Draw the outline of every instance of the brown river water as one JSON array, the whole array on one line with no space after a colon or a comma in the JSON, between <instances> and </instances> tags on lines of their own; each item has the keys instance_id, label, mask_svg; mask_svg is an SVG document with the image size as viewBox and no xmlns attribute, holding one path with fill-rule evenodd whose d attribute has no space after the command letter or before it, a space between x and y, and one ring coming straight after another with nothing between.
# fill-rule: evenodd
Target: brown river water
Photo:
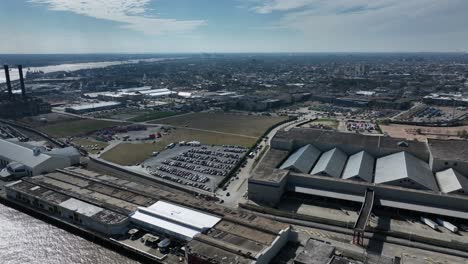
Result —
<instances>
[{"instance_id":1,"label":"brown river water","mask_svg":"<svg viewBox=\"0 0 468 264\"><path fill-rule=\"evenodd\" d=\"M89 263L96 264L105 263L128 264L138 264L138 262L73 234L4 205L0 203L0 264L60 264Z\"/></svg>"}]
</instances>

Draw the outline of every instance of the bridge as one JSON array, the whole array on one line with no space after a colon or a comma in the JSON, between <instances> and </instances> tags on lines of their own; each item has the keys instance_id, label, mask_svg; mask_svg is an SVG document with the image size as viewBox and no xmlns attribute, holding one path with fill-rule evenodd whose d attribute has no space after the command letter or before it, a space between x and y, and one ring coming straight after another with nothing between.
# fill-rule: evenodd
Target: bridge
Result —
<instances>
[{"instance_id":1,"label":"bridge","mask_svg":"<svg viewBox=\"0 0 468 264\"><path fill-rule=\"evenodd\" d=\"M365 229L368 223L371 212L374 205L375 195L374 190L370 189L367 189L365 194L364 201L360 210L358 218L355 224L354 229L353 242L354 244L363 245L364 235Z\"/></svg>"}]
</instances>

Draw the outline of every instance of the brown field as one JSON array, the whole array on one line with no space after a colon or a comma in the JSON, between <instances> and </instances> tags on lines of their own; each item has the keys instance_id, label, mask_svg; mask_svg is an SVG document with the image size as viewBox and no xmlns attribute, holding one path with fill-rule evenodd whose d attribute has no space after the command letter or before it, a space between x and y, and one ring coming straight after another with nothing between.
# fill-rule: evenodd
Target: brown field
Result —
<instances>
[{"instance_id":1,"label":"brown field","mask_svg":"<svg viewBox=\"0 0 468 264\"><path fill-rule=\"evenodd\" d=\"M253 145L256 141L256 139L251 137L245 137L205 131L178 128L171 131L169 135L165 135L154 143L122 143L102 154L100 157L108 161L122 165L135 165L136 163L140 163L149 158L154 151L162 151L169 143L181 141L190 141L195 140L208 145L221 145L225 144L230 145L239 145L249 147Z\"/></svg>"},{"instance_id":2,"label":"brown field","mask_svg":"<svg viewBox=\"0 0 468 264\"><path fill-rule=\"evenodd\" d=\"M270 127L288 118L284 117L261 116L253 115L230 114L226 113L193 113L184 115L166 118L161 120L152 122L152 123L165 124L182 127L186 127L212 131L216 131L240 135L255 137L259 137Z\"/></svg>"},{"instance_id":3,"label":"brown field","mask_svg":"<svg viewBox=\"0 0 468 264\"><path fill-rule=\"evenodd\" d=\"M427 127L406 125L394 124L389 125L380 125L382 132L386 132L389 136L393 137L400 138L414 139L422 141L426 140L427 138L438 139L459 139L457 133L464 130L468 131L468 126L450 127ZM421 131L418 134L418 129Z\"/></svg>"}]
</instances>

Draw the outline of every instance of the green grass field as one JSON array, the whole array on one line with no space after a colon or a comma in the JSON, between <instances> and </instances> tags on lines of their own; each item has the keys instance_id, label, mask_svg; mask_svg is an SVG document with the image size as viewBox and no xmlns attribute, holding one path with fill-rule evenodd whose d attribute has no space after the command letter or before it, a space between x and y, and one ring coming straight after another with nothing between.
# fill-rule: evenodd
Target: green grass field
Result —
<instances>
[{"instance_id":1,"label":"green grass field","mask_svg":"<svg viewBox=\"0 0 468 264\"><path fill-rule=\"evenodd\" d=\"M39 131L40 130L52 136L57 137L65 137L70 136L83 135L103 128L115 126L119 125L123 125L123 123L107 121L96 120L88 119L80 119L82 120L77 120L65 122L58 123L39 127Z\"/></svg>"},{"instance_id":2,"label":"green grass field","mask_svg":"<svg viewBox=\"0 0 468 264\"><path fill-rule=\"evenodd\" d=\"M181 114L182 113L174 112L155 111L153 112L148 112L130 119L129 120L129 121L138 122L143 122L151 120L155 120L157 119L169 117Z\"/></svg>"},{"instance_id":3,"label":"green grass field","mask_svg":"<svg viewBox=\"0 0 468 264\"><path fill-rule=\"evenodd\" d=\"M284 117L261 116L253 115L230 114L226 113L193 113L184 115L166 118L162 120L151 122L152 123L165 124L177 126L201 129L206 130L223 132L254 137L259 137L270 127L288 118Z\"/></svg>"},{"instance_id":4,"label":"green grass field","mask_svg":"<svg viewBox=\"0 0 468 264\"><path fill-rule=\"evenodd\" d=\"M196 140L209 145L221 145L225 144L232 145L239 145L249 147L253 145L256 141L255 138L221 134L219 133L201 131L181 128L173 130L168 135L164 135L162 138L157 140L156 143L122 143L113 148L101 155L102 158L108 161L122 165L135 165L136 163L140 163L149 158L154 151L162 151L170 142L187 141Z\"/></svg>"}]
</instances>

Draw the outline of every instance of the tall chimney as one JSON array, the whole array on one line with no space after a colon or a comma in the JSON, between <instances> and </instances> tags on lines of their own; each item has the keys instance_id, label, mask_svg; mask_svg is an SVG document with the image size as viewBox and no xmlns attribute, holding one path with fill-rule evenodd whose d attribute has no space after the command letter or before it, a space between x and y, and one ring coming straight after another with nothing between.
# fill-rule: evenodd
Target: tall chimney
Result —
<instances>
[{"instance_id":1,"label":"tall chimney","mask_svg":"<svg viewBox=\"0 0 468 264\"><path fill-rule=\"evenodd\" d=\"M10 78L9 69L8 65L4 65L4 69L5 73L6 82L8 90L8 94L10 98L11 97L13 96L11 84Z\"/></svg>"},{"instance_id":2,"label":"tall chimney","mask_svg":"<svg viewBox=\"0 0 468 264\"><path fill-rule=\"evenodd\" d=\"M18 65L19 74L20 80L21 89L23 100L26 96L24 81L22 67L22 65Z\"/></svg>"}]
</instances>

